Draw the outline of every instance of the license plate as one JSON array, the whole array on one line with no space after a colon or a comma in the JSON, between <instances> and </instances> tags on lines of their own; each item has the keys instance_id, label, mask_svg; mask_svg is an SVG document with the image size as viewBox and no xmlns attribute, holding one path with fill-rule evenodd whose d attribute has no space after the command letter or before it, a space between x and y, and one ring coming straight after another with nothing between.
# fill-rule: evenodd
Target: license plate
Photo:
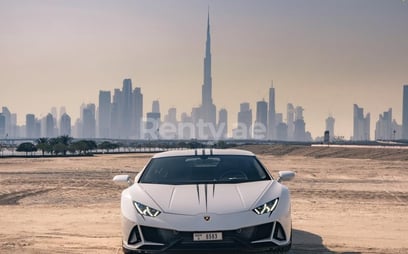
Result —
<instances>
[{"instance_id":1,"label":"license plate","mask_svg":"<svg viewBox=\"0 0 408 254\"><path fill-rule=\"evenodd\" d=\"M222 232L209 232L207 233L194 233L193 236L193 240L196 241L219 241L223 240L223 237Z\"/></svg>"}]
</instances>

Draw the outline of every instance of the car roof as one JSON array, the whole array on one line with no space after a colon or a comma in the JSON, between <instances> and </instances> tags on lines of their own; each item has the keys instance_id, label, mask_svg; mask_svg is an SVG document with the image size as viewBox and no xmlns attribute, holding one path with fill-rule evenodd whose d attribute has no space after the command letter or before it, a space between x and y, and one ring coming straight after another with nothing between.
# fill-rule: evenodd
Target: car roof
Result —
<instances>
[{"instance_id":1,"label":"car roof","mask_svg":"<svg viewBox=\"0 0 408 254\"><path fill-rule=\"evenodd\" d=\"M250 156L256 156L252 152L244 150L234 149L189 149L187 150L175 150L158 153L153 156L153 158L175 157L182 156L194 156L199 155L197 156L206 155L229 155Z\"/></svg>"}]
</instances>

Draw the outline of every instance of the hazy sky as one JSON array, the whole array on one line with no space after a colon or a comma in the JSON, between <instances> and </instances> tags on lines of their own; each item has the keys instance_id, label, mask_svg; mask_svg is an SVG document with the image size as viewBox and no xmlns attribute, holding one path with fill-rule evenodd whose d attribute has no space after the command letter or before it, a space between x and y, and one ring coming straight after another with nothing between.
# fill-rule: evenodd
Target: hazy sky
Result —
<instances>
[{"instance_id":1,"label":"hazy sky","mask_svg":"<svg viewBox=\"0 0 408 254\"><path fill-rule=\"evenodd\" d=\"M207 9L210 4L213 72L213 99L218 108L225 107L229 112L229 121L235 123L240 102L250 102L255 119L256 101L268 98L268 90L273 80L276 91L276 108L286 116L286 104L290 102L305 107L306 128L314 137L322 135L325 128L325 120L330 114L336 119L335 132L348 138L352 135L353 104L357 103L371 114L372 134L379 114L391 107L395 119L401 124L403 84L408 84L408 2L399 0L221 0L214 1L192 0L0 0L0 106L8 106L11 112L18 113L18 123L23 124L27 113L45 116L53 106L66 106L68 112L75 120L79 115L80 103L97 103L99 90L111 90L122 87L123 78L132 78L134 86L140 86L144 95L144 111L151 111L151 101L159 98L163 116L171 106L177 107L179 115L200 104L206 29Z\"/></svg>"}]
</instances>

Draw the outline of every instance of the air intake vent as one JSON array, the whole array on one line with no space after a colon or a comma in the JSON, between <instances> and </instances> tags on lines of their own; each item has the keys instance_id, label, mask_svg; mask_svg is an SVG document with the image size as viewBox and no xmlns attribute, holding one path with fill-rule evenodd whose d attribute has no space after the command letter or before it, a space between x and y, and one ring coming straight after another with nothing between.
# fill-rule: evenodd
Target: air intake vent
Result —
<instances>
[{"instance_id":1,"label":"air intake vent","mask_svg":"<svg viewBox=\"0 0 408 254\"><path fill-rule=\"evenodd\" d=\"M128 244L135 244L141 242L141 239L138 227L136 226L135 226L132 231L130 235L128 240Z\"/></svg>"},{"instance_id":2,"label":"air intake vent","mask_svg":"<svg viewBox=\"0 0 408 254\"><path fill-rule=\"evenodd\" d=\"M280 241L284 241L286 240L286 236L284 231L283 228L279 222L276 222L275 230L274 231L273 238Z\"/></svg>"}]
</instances>

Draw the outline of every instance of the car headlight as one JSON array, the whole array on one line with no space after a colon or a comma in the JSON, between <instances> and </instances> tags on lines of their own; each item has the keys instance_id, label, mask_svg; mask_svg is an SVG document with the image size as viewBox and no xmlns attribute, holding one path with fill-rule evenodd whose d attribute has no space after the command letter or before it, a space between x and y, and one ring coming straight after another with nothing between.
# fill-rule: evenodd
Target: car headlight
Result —
<instances>
[{"instance_id":1,"label":"car headlight","mask_svg":"<svg viewBox=\"0 0 408 254\"><path fill-rule=\"evenodd\" d=\"M144 216L155 217L157 217L161 212L153 208L147 206L138 202L134 201L133 202L133 203L138 213Z\"/></svg>"},{"instance_id":2,"label":"car headlight","mask_svg":"<svg viewBox=\"0 0 408 254\"><path fill-rule=\"evenodd\" d=\"M279 199L280 198L277 198L260 206L252 210L257 214L260 215L267 213L272 213L275 209L277 206Z\"/></svg>"}]
</instances>

